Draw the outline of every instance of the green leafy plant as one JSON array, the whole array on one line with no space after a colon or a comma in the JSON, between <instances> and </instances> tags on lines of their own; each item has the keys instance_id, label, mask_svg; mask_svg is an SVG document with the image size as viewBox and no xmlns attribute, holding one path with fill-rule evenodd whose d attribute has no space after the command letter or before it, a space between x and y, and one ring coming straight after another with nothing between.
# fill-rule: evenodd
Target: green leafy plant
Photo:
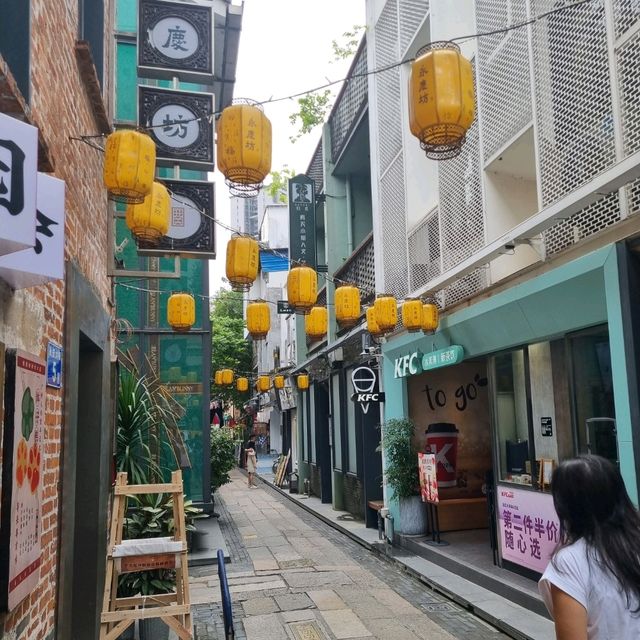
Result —
<instances>
[{"instance_id":1,"label":"green leafy plant","mask_svg":"<svg viewBox=\"0 0 640 640\"><path fill-rule=\"evenodd\" d=\"M340 42L337 40L332 40L332 47L334 58L334 62L352 57L356 52L360 42L362 33L365 27L361 25L354 25L351 31L347 31L342 34L342 39Z\"/></svg>"},{"instance_id":2,"label":"green leafy plant","mask_svg":"<svg viewBox=\"0 0 640 640\"><path fill-rule=\"evenodd\" d=\"M407 418L391 419L384 423L382 427L386 468L385 472L387 483L399 499L408 498L419 494L418 452L413 443L415 428L414 423ZM382 450L382 445L377 449Z\"/></svg>"},{"instance_id":3,"label":"green leafy plant","mask_svg":"<svg viewBox=\"0 0 640 640\"><path fill-rule=\"evenodd\" d=\"M288 180L296 176L294 169L289 169L287 165L284 165L280 171L273 171L270 173L271 183L265 186L266 193L273 199L281 203L286 204L288 201Z\"/></svg>"},{"instance_id":4,"label":"green leafy plant","mask_svg":"<svg viewBox=\"0 0 640 640\"><path fill-rule=\"evenodd\" d=\"M177 468L174 433L181 414L179 407L171 398L167 398L158 385L154 385L148 377L138 375L136 371L123 368L120 373L117 404L116 457L116 471L128 473L128 484L146 484L160 479L166 469L161 460L173 460Z\"/></svg>"},{"instance_id":5,"label":"green leafy plant","mask_svg":"<svg viewBox=\"0 0 640 640\"><path fill-rule=\"evenodd\" d=\"M236 463L234 435L231 430L224 428L220 428L211 430L211 489L213 494L219 487L230 482L229 472L233 469Z\"/></svg>"},{"instance_id":6,"label":"green leafy plant","mask_svg":"<svg viewBox=\"0 0 640 640\"><path fill-rule=\"evenodd\" d=\"M325 121L329 110L332 97L332 92L328 89L307 94L297 99L299 110L289 116L290 123L295 126L299 123L299 131L296 135L290 136L290 140L293 144L301 137L311 131L317 126Z\"/></svg>"},{"instance_id":7,"label":"green leafy plant","mask_svg":"<svg viewBox=\"0 0 640 640\"><path fill-rule=\"evenodd\" d=\"M173 498L164 494L142 494L129 497L130 505L124 523L125 538L134 539L170 536L174 534L175 523L173 515ZM138 594L147 595L169 593L175 588L175 572L168 569L158 569L146 571L128 573L119 576L118 589L118 597L130 597ZM185 530L190 531L196 530L193 522L196 517L202 513L202 509L194 507L192 501L186 499L184 503L185 523Z\"/></svg>"}]
</instances>

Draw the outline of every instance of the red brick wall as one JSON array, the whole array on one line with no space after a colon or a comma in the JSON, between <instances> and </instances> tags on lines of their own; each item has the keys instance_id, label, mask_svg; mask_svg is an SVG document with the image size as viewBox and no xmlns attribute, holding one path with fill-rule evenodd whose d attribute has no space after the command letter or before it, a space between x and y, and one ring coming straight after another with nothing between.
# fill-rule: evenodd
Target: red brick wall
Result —
<instances>
[{"instance_id":1,"label":"red brick wall","mask_svg":"<svg viewBox=\"0 0 640 640\"><path fill-rule=\"evenodd\" d=\"M77 64L74 49L78 31L78 0L32 0L31 45L31 123L37 125L48 148L55 175L66 182L66 237L65 260L73 261L92 284L107 310L111 309L111 285L107 275L107 230L109 208L102 182L103 155L85 144L69 140L70 136L96 133L96 126ZM54 637L56 598L59 490L63 420L62 392L48 387L46 401L45 445L43 458L42 563L39 586L18 608L0 619L8 638L19 640L37 640ZM8 347L17 347L45 357L48 339L64 345L64 281L13 293L0 281L0 340ZM105 0L105 93L109 118L111 119L113 0Z\"/></svg>"}]
</instances>

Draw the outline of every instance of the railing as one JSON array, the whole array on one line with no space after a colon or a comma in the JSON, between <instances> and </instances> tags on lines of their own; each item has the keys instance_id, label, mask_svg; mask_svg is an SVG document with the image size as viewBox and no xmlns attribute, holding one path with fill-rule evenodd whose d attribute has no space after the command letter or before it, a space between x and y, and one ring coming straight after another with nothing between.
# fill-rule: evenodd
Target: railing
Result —
<instances>
[{"instance_id":1,"label":"railing","mask_svg":"<svg viewBox=\"0 0 640 640\"><path fill-rule=\"evenodd\" d=\"M363 38L347 76L348 80L343 86L329 117L329 123L331 134L332 160L334 164L338 159L367 101L368 81L367 74L367 52L366 39Z\"/></svg>"},{"instance_id":2,"label":"railing","mask_svg":"<svg viewBox=\"0 0 640 640\"><path fill-rule=\"evenodd\" d=\"M375 296L375 282L374 249L373 232L371 232L353 252L349 257L341 268L335 272L333 276L337 285L341 283L350 283L355 285L360 289L361 295L361 301L364 303L370 302Z\"/></svg>"}]
</instances>

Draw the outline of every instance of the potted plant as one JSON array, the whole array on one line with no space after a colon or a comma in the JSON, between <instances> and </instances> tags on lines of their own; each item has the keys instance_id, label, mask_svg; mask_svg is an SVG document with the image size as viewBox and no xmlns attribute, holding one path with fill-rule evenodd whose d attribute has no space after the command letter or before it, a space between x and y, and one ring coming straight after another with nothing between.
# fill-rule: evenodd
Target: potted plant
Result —
<instances>
[{"instance_id":1,"label":"potted plant","mask_svg":"<svg viewBox=\"0 0 640 640\"><path fill-rule=\"evenodd\" d=\"M211 490L212 496L219 487L230 482L229 472L233 469L236 464L236 449L233 431L226 428L219 428L211 431L210 453L211 469Z\"/></svg>"},{"instance_id":2,"label":"potted plant","mask_svg":"<svg viewBox=\"0 0 640 640\"><path fill-rule=\"evenodd\" d=\"M413 443L415 428L414 424L408 417L398 419L391 419L384 423L382 428L384 447L380 447L384 452L386 483L392 490L399 503L400 513L400 524L398 531L406 535L425 535L427 528L427 510L421 500L418 469L418 452Z\"/></svg>"}]
</instances>

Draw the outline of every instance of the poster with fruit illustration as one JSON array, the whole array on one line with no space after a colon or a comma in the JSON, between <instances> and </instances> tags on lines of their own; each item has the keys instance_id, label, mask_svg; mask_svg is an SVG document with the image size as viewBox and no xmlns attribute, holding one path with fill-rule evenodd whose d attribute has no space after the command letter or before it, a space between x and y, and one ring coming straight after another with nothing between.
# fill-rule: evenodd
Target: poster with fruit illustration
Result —
<instances>
[{"instance_id":1,"label":"poster with fruit illustration","mask_svg":"<svg viewBox=\"0 0 640 640\"><path fill-rule=\"evenodd\" d=\"M41 559L40 535L41 529L41 489L46 379L46 362L26 352L11 349L6 351L5 411L4 422L2 488L2 508L0 518L0 600L7 610L13 610L38 584Z\"/></svg>"}]
</instances>

